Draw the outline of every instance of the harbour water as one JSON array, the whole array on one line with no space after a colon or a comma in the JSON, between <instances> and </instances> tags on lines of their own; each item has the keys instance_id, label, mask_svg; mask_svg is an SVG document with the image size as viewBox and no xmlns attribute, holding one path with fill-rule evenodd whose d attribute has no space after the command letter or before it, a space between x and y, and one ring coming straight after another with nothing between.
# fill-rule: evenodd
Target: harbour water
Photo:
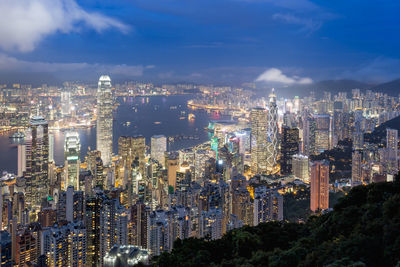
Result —
<instances>
[{"instance_id":1,"label":"harbour water","mask_svg":"<svg viewBox=\"0 0 400 267\"><path fill-rule=\"evenodd\" d=\"M170 96L119 97L117 100L120 104L114 114L113 141L113 152L118 154L118 137L124 135L128 136L139 135L145 136L147 144L150 145L150 138L154 135L162 134L168 137L174 137L175 142L170 142L168 148L170 151L192 146L200 143L206 141L208 137L207 133L204 129L208 124L210 120L227 119L217 114L213 113L209 114L202 110L190 110L185 103L193 97L190 95L173 95ZM5 171L17 173L17 147L8 136L12 133L0 135L0 172ZM94 150L96 146L96 127L78 130L81 142L81 157L85 156L89 148ZM54 158L57 165L64 165L64 131L51 131L54 135ZM189 120L188 117L190 113L194 114L194 119Z\"/></svg>"}]
</instances>

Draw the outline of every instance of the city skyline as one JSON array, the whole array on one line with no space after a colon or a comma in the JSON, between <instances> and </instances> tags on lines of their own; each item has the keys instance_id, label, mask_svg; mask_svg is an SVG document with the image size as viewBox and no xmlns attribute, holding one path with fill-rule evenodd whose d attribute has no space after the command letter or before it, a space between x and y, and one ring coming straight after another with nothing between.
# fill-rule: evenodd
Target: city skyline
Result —
<instances>
[{"instance_id":1,"label":"city skyline","mask_svg":"<svg viewBox=\"0 0 400 267\"><path fill-rule=\"evenodd\" d=\"M400 54L397 48L400 44L400 2L386 0L357 1L285 0L112 0L0 0L0 196L0 263L2 267L33 266L38 267L235 266L399 266L400 262L400 152L399 134L400 128Z\"/></svg>"}]
</instances>

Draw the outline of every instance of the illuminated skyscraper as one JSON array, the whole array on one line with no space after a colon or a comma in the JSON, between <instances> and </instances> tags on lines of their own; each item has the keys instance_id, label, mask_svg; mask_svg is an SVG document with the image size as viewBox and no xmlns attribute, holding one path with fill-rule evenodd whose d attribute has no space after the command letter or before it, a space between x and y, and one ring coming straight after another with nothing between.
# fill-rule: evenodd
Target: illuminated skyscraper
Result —
<instances>
[{"instance_id":1,"label":"illuminated skyscraper","mask_svg":"<svg viewBox=\"0 0 400 267\"><path fill-rule=\"evenodd\" d=\"M393 174L397 174L398 170L398 130L394 129L387 129L386 145L388 156L387 169L388 173Z\"/></svg>"},{"instance_id":2,"label":"illuminated skyscraper","mask_svg":"<svg viewBox=\"0 0 400 267\"><path fill-rule=\"evenodd\" d=\"M126 210L119 204L118 200L112 199L103 201L102 205L102 209L100 215L100 260L103 267L103 262L107 252L111 250L114 245L127 245L128 235L127 229L128 221L128 214Z\"/></svg>"},{"instance_id":3,"label":"illuminated skyscraper","mask_svg":"<svg viewBox=\"0 0 400 267\"><path fill-rule=\"evenodd\" d=\"M315 151L316 135L316 123L313 117L308 117L304 119L303 126L303 154L307 155L308 156L315 154L316 150Z\"/></svg>"},{"instance_id":4,"label":"illuminated skyscraper","mask_svg":"<svg viewBox=\"0 0 400 267\"><path fill-rule=\"evenodd\" d=\"M294 176L304 182L308 182L309 180L309 158L306 156L301 154L297 154L292 156L292 171Z\"/></svg>"},{"instance_id":5,"label":"illuminated skyscraper","mask_svg":"<svg viewBox=\"0 0 400 267\"><path fill-rule=\"evenodd\" d=\"M160 164L164 166L165 165L165 161L164 154L167 150L167 138L163 135L156 135L151 137L151 158L158 161Z\"/></svg>"},{"instance_id":6,"label":"illuminated skyscraper","mask_svg":"<svg viewBox=\"0 0 400 267\"><path fill-rule=\"evenodd\" d=\"M318 115L314 115L315 123L316 121L315 142L315 148L318 153L331 149L331 139L332 135L331 130L331 119L330 115L324 114L320 114Z\"/></svg>"},{"instance_id":7,"label":"illuminated skyscraper","mask_svg":"<svg viewBox=\"0 0 400 267\"><path fill-rule=\"evenodd\" d=\"M26 145L22 144L18 144L18 174L17 172L18 177L22 177L24 173L26 170Z\"/></svg>"},{"instance_id":8,"label":"illuminated skyscraper","mask_svg":"<svg viewBox=\"0 0 400 267\"><path fill-rule=\"evenodd\" d=\"M98 84L97 97L97 137L96 144L97 148L101 153L101 157L104 165L108 166L111 162L112 155L113 125L113 103L111 87L111 80L109 76L104 75L100 77Z\"/></svg>"},{"instance_id":9,"label":"illuminated skyscraper","mask_svg":"<svg viewBox=\"0 0 400 267\"><path fill-rule=\"evenodd\" d=\"M269 172L273 171L277 164L278 150L278 118L276 100L276 96L273 88L269 98L268 122L267 131L267 171Z\"/></svg>"},{"instance_id":10,"label":"illuminated skyscraper","mask_svg":"<svg viewBox=\"0 0 400 267\"><path fill-rule=\"evenodd\" d=\"M287 175L292 173L292 156L298 153L299 151L299 132L298 128L292 128L285 126L282 129L281 152L281 156L280 160L281 164L281 174Z\"/></svg>"},{"instance_id":11,"label":"illuminated skyscraper","mask_svg":"<svg viewBox=\"0 0 400 267\"><path fill-rule=\"evenodd\" d=\"M103 199L105 199L101 195L98 195L87 198L86 201L85 217L86 235L87 248L86 250L87 258L86 263L87 261L87 266L99 266L100 262L100 217Z\"/></svg>"},{"instance_id":12,"label":"illuminated skyscraper","mask_svg":"<svg viewBox=\"0 0 400 267\"><path fill-rule=\"evenodd\" d=\"M311 186L310 207L311 211L315 212L321 210L325 210L329 208L329 162L325 161L316 161L311 163Z\"/></svg>"},{"instance_id":13,"label":"illuminated skyscraper","mask_svg":"<svg viewBox=\"0 0 400 267\"><path fill-rule=\"evenodd\" d=\"M119 155L121 158L124 165L130 170L132 162L137 158L139 163L139 170L143 176L145 173L145 155L146 151L145 138L144 136L139 135L137 136L123 136L119 137Z\"/></svg>"},{"instance_id":14,"label":"illuminated skyscraper","mask_svg":"<svg viewBox=\"0 0 400 267\"><path fill-rule=\"evenodd\" d=\"M71 93L68 91L62 91L61 94L61 113L63 117L65 116L69 116L71 113Z\"/></svg>"},{"instance_id":15,"label":"illuminated skyscraper","mask_svg":"<svg viewBox=\"0 0 400 267\"><path fill-rule=\"evenodd\" d=\"M27 188L26 193L26 199L29 204L39 206L42 199L47 197L49 192L48 166L49 154L48 122L43 117L37 116L31 118L30 126L31 134L31 139L27 141L26 157L26 184Z\"/></svg>"},{"instance_id":16,"label":"illuminated skyscraper","mask_svg":"<svg viewBox=\"0 0 400 267\"><path fill-rule=\"evenodd\" d=\"M64 185L65 189L69 186L74 186L75 190L79 190L79 179L80 157L80 140L78 132L68 132L65 134L64 153L65 159L66 181Z\"/></svg>"},{"instance_id":17,"label":"illuminated skyscraper","mask_svg":"<svg viewBox=\"0 0 400 267\"><path fill-rule=\"evenodd\" d=\"M177 153L170 153L168 156L167 160L168 180L169 192L172 193L175 191L176 187L177 172L179 167L179 154Z\"/></svg>"},{"instance_id":18,"label":"illuminated skyscraper","mask_svg":"<svg viewBox=\"0 0 400 267\"><path fill-rule=\"evenodd\" d=\"M250 115L251 125L251 169L253 173L265 173L267 170L267 129L268 119L267 110L263 108L253 108Z\"/></svg>"},{"instance_id":19,"label":"illuminated skyscraper","mask_svg":"<svg viewBox=\"0 0 400 267\"><path fill-rule=\"evenodd\" d=\"M352 185L354 186L356 185L360 185L362 181L361 179L362 175L362 168L361 163L362 159L362 155L360 151L356 150L357 151L353 151L352 156Z\"/></svg>"}]
</instances>

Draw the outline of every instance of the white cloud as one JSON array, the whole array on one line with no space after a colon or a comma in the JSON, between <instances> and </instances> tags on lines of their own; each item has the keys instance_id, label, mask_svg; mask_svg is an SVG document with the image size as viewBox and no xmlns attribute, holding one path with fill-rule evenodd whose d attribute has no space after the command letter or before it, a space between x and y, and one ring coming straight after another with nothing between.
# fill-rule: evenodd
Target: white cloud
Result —
<instances>
[{"instance_id":1,"label":"white cloud","mask_svg":"<svg viewBox=\"0 0 400 267\"><path fill-rule=\"evenodd\" d=\"M285 14L277 13L272 16L273 19L285 22L285 23L292 24L300 25L302 31L306 31L311 33L320 29L322 25L322 21L310 18L306 18L295 16L291 14Z\"/></svg>"},{"instance_id":2,"label":"white cloud","mask_svg":"<svg viewBox=\"0 0 400 267\"><path fill-rule=\"evenodd\" d=\"M101 14L93 12L88 12L78 5L75 0L0 0L0 7L1 12L0 19L0 47L5 50L17 50L23 52L27 52L32 51L41 40L48 35L53 34L57 32L68 33L79 30L82 26L88 27L100 32L111 28L115 28L124 33L130 30L128 26L117 20Z\"/></svg>"},{"instance_id":3,"label":"white cloud","mask_svg":"<svg viewBox=\"0 0 400 267\"><path fill-rule=\"evenodd\" d=\"M314 82L311 78L307 77L291 76L291 77L284 74L280 69L275 68L271 68L260 74L256 80L256 82L265 82L280 83L289 85L294 84L310 84Z\"/></svg>"},{"instance_id":4,"label":"white cloud","mask_svg":"<svg viewBox=\"0 0 400 267\"><path fill-rule=\"evenodd\" d=\"M107 64L75 63L60 63L38 62L33 62L21 60L0 53L0 71L14 72L36 72L51 73L60 74L64 73L81 74L85 73L96 74L106 73L111 74L117 75L132 76L142 76L145 69L155 68L153 66L131 65L121 64L117 65Z\"/></svg>"}]
</instances>

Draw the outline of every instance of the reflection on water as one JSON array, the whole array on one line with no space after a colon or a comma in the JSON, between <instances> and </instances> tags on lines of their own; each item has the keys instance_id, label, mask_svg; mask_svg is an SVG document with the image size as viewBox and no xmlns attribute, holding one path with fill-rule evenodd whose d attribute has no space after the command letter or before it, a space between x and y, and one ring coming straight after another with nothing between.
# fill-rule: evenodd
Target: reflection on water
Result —
<instances>
[{"instance_id":1,"label":"reflection on water","mask_svg":"<svg viewBox=\"0 0 400 267\"><path fill-rule=\"evenodd\" d=\"M206 112L199 110L192 111L187 108L186 103L191 97L190 95L177 95L173 96L127 97L122 97L118 99L120 104L114 115L113 142L113 149L114 153L118 153L118 137L124 135L130 136L139 134L145 136L148 144L152 135L163 134L167 136L175 136L182 135L189 138L175 138L174 142L170 143L169 150L175 150L201 143L207 140L207 132L203 130L207 125L210 118ZM0 137L0 171L5 170L15 172L17 171L17 150L16 145L11 145L11 139L5 134ZM96 146L96 127L78 130L81 141L81 152L82 156L86 155L89 147L93 150ZM64 141L64 131L53 131L54 137L54 157L57 165L63 165L64 157L63 153ZM212 119L226 119L218 114L212 114ZM188 119L186 115L190 113L194 114L195 119Z\"/></svg>"}]
</instances>

